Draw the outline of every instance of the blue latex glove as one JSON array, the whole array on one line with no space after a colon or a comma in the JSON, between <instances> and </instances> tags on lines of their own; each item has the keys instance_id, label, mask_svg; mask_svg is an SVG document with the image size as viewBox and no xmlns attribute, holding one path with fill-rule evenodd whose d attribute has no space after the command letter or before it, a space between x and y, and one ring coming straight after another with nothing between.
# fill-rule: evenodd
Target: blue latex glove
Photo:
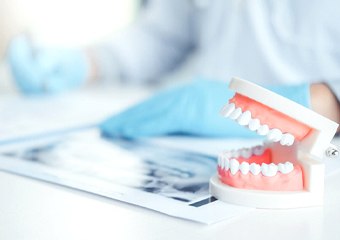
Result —
<instances>
[{"instance_id":1,"label":"blue latex glove","mask_svg":"<svg viewBox=\"0 0 340 240\"><path fill-rule=\"evenodd\" d=\"M109 137L119 137L134 138L174 134L185 134L210 137L251 137L256 136L256 134L232 121L222 117L219 113L224 104L235 94L228 89L228 84L222 82L203 80L197 80L187 85L175 88L162 92L139 104L127 110L104 121L100 126L103 135ZM273 87L272 89L291 99L296 101L303 105L308 106L309 96L309 88L307 84L303 85L287 87Z\"/></svg>"},{"instance_id":2,"label":"blue latex glove","mask_svg":"<svg viewBox=\"0 0 340 240\"><path fill-rule=\"evenodd\" d=\"M84 83L88 74L89 68L89 64L84 52L73 49L34 49L29 39L25 35L21 35L12 40L8 49L7 58L10 68L17 85L21 91L28 94L55 93L73 89Z\"/></svg>"}]
</instances>

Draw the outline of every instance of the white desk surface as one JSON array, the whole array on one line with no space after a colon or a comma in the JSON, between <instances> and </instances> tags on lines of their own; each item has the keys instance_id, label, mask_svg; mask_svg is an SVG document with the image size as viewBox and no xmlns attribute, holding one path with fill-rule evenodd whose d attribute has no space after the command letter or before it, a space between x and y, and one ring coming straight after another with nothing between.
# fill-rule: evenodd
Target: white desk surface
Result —
<instances>
[{"instance_id":1,"label":"white desk surface","mask_svg":"<svg viewBox=\"0 0 340 240\"><path fill-rule=\"evenodd\" d=\"M6 173L0 171L0 240L29 239L35 240L46 239L136 239L159 239L163 240L170 239L193 239L197 240L210 239L247 239L274 239L278 240L311 239L340 239L340 172L326 178L325 195L325 202L323 207L288 210L255 210L243 216L211 225L204 225L171 217L139 207L75 190Z\"/></svg>"},{"instance_id":2,"label":"white desk surface","mask_svg":"<svg viewBox=\"0 0 340 240\"><path fill-rule=\"evenodd\" d=\"M113 200L62 187L22 177L0 172L0 187L1 191L0 206L0 239L8 240L17 239L32 239L36 240L45 239L160 239L193 239L197 240L204 239L272 239L339 239L340 233L340 174L334 175L326 179L325 203L323 207L288 210L255 210L243 216L227 221L221 222L211 225L204 225L171 217L139 207Z\"/></svg>"}]
</instances>

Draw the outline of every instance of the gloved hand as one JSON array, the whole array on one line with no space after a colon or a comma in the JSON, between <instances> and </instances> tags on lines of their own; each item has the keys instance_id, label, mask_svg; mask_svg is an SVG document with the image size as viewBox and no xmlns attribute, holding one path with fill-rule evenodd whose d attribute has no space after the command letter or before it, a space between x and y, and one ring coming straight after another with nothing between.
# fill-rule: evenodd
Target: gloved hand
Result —
<instances>
[{"instance_id":1,"label":"gloved hand","mask_svg":"<svg viewBox=\"0 0 340 240\"><path fill-rule=\"evenodd\" d=\"M7 60L14 78L20 90L25 93L28 94L55 93L73 89L83 84L88 76L90 67L89 62L84 52L73 49L34 49L28 37L24 35L20 35L12 40L8 49Z\"/></svg>"},{"instance_id":2,"label":"gloved hand","mask_svg":"<svg viewBox=\"0 0 340 240\"><path fill-rule=\"evenodd\" d=\"M219 113L224 104L235 94L228 89L228 84L221 82L205 80L197 80L187 85L164 91L137 105L127 110L104 121L100 126L103 135L107 137L120 137L133 138L174 134L185 134L210 137L250 137L257 135L234 122L222 117ZM308 85L300 85L302 86L282 87L275 87L275 90L294 100L306 106L308 103L309 90Z\"/></svg>"}]
</instances>

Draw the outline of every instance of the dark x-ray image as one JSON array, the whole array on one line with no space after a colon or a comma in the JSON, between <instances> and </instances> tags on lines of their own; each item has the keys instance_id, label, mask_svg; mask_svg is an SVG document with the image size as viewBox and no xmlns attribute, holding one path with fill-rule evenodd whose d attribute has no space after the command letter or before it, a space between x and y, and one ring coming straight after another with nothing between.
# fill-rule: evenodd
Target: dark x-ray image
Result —
<instances>
[{"instance_id":1,"label":"dark x-ray image","mask_svg":"<svg viewBox=\"0 0 340 240\"><path fill-rule=\"evenodd\" d=\"M209 179L216 171L216 162L215 157L202 154L159 146L143 141L115 140L105 139L100 137L96 138L88 138L81 135L70 135L62 139L46 144L19 150L3 153L6 157L15 158L19 158L37 164L69 172L73 174L86 176L124 186L163 196L184 202L190 202L200 197L208 195Z\"/></svg>"}]
</instances>

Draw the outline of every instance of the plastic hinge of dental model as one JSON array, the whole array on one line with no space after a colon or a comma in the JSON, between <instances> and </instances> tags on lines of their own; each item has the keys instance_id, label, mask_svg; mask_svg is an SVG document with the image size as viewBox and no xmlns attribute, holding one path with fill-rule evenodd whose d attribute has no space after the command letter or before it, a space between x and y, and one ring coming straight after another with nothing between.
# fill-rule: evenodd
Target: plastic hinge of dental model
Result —
<instances>
[{"instance_id":1,"label":"plastic hinge of dental model","mask_svg":"<svg viewBox=\"0 0 340 240\"><path fill-rule=\"evenodd\" d=\"M338 146L336 146L332 144L331 143L328 149L327 149L325 153L327 157L332 158L338 158L340 153L340 147Z\"/></svg>"}]
</instances>

